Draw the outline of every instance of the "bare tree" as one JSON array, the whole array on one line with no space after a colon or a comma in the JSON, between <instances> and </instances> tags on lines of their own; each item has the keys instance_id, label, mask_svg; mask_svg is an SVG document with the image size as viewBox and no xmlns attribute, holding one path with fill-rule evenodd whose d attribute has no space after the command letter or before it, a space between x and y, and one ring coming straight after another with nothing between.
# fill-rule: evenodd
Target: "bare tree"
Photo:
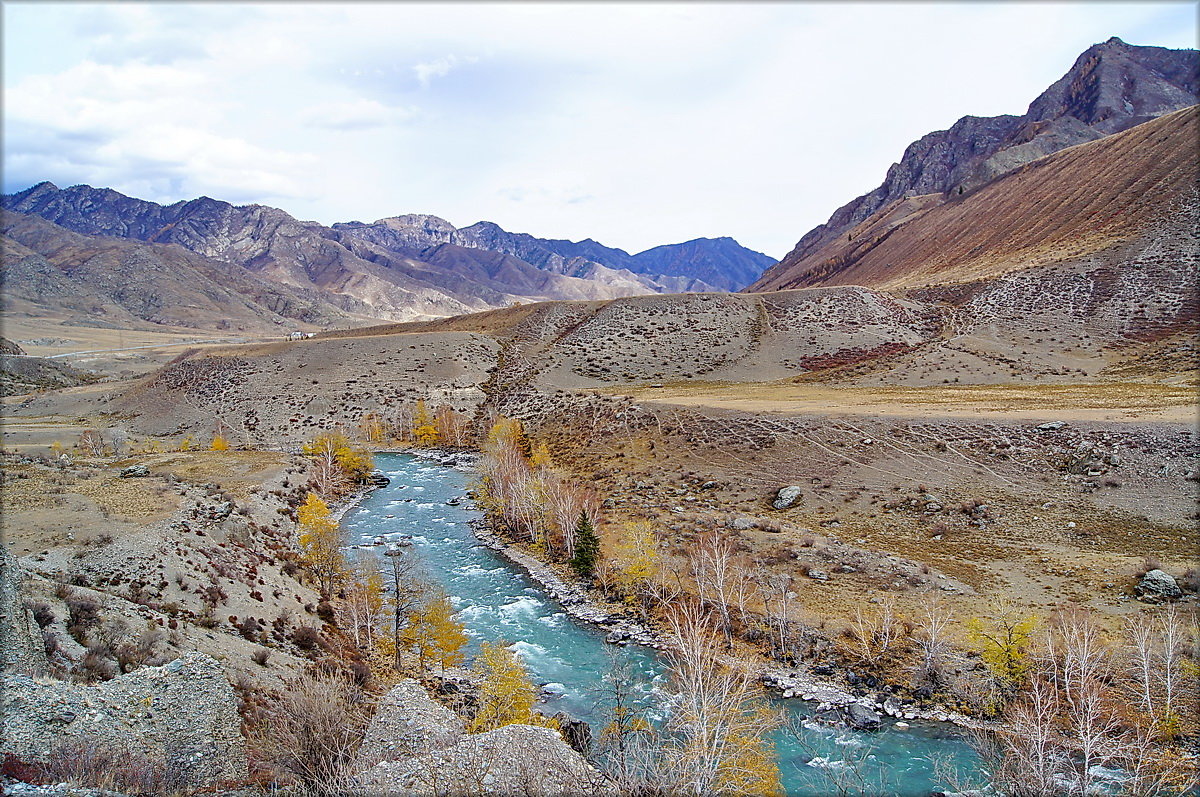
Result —
<instances>
[{"instance_id":1,"label":"bare tree","mask_svg":"<svg viewBox=\"0 0 1200 797\"><path fill-rule=\"evenodd\" d=\"M708 601L714 605L720 616L720 627L726 641L726 650L732 650L732 620L730 610L735 588L734 562L735 556L734 544L730 538L721 534L709 533L704 536L693 550L690 559L693 575L696 581L698 595L702 597L709 595Z\"/></svg>"},{"instance_id":2,"label":"bare tree","mask_svg":"<svg viewBox=\"0 0 1200 797\"><path fill-rule=\"evenodd\" d=\"M668 789L685 794L703 795L726 793L778 793L778 771L772 743L766 737L780 724L777 714L766 705L761 688L742 668L732 668L722 661L710 617L695 603L680 605L669 617L672 647L667 655L671 665L669 712L664 733Z\"/></svg>"}]
</instances>

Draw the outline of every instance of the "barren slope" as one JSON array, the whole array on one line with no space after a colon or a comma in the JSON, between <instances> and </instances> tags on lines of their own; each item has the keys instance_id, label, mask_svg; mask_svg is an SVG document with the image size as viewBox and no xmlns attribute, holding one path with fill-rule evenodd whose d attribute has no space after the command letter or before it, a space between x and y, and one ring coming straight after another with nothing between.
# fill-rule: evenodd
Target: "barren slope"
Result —
<instances>
[{"instance_id":1,"label":"barren slope","mask_svg":"<svg viewBox=\"0 0 1200 797\"><path fill-rule=\"evenodd\" d=\"M1194 106L1094 142L1083 144L1039 159L968 194L907 200L891 205L855 227L848 235L805 258L781 263L754 286L757 291L807 286L855 284L887 289L920 287L928 284L975 280L1105 250L1139 235L1195 190L1198 173L1196 149L1200 111Z\"/></svg>"}]
</instances>

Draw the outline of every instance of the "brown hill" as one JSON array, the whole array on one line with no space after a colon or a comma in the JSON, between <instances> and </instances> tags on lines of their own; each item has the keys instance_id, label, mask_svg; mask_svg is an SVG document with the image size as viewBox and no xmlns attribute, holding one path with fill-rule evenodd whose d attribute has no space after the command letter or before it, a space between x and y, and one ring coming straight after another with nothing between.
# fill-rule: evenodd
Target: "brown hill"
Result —
<instances>
[{"instance_id":1,"label":"brown hill","mask_svg":"<svg viewBox=\"0 0 1200 797\"><path fill-rule=\"evenodd\" d=\"M826 223L808 232L786 258L747 290L766 290L787 282L778 275L798 273L797 263L816 264L819 250L845 243L851 230L895 203L929 194L957 195L976 189L990 180L1045 155L1127 129L1154 118L1196 104L1200 83L1200 52L1128 45L1116 37L1085 50L1067 73L1033 101L1023 116L1008 115L986 118L965 116L947 130L932 132L910 145L879 187L839 208Z\"/></svg>"},{"instance_id":2,"label":"brown hill","mask_svg":"<svg viewBox=\"0 0 1200 797\"><path fill-rule=\"evenodd\" d=\"M895 201L844 234L802 258L788 257L753 286L762 291L811 286L854 284L888 289L913 288L935 283L972 281L1106 250L1147 234L1195 190L1198 174L1196 150L1200 113L1196 105L1111 136L1045 156L972 192L947 196L936 194Z\"/></svg>"}]
</instances>

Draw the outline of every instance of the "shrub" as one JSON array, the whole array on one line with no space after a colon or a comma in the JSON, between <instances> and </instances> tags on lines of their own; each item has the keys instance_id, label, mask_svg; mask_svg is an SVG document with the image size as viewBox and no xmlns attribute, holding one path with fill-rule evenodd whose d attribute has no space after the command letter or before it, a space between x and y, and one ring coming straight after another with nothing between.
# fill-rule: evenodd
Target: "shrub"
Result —
<instances>
[{"instance_id":1,"label":"shrub","mask_svg":"<svg viewBox=\"0 0 1200 797\"><path fill-rule=\"evenodd\" d=\"M139 795L172 795L184 793L196 785L185 768L177 764L188 759L185 755L178 756L179 761L169 765L164 756L152 756L137 752L98 738L82 738L64 742L53 750L42 768L52 781Z\"/></svg>"},{"instance_id":2,"label":"shrub","mask_svg":"<svg viewBox=\"0 0 1200 797\"><path fill-rule=\"evenodd\" d=\"M344 790L368 718L367 703L362 692L352 680L336 676L314 674L302 676L290 682L275 705L266 710L266 716L253 737L255 753L271 765L281 774L291 775L304 792L317 795L331 795Z\"/></svg>"},{"instance_id":3,"label":"shrub","mask_svg":"<svg viewBox=\"0 0 1200 797\"><path fill-rule=\"evenodd\" d=\"M266 666L270 658L271 651L266 648L260 648L252 656L253 661L260 666Z\"/></svg>"},{"instance_id":4,"label":"shrub","mask_svg":"<svg viewBox=\"0 0 1200 797\"><path fill-rule=\"evenodd\" d=\"M292 632L292 642L299 648L303 650L312 650L316 648L321 641L321 635L316 629L309 626L299 626Z\"/></svg>"}]
</instances>

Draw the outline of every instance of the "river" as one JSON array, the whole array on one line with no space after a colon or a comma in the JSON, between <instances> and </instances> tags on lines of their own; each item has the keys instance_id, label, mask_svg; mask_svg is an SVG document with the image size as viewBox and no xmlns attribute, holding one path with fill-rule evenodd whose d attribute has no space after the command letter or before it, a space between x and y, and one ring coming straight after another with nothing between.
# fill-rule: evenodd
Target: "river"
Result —
<instances>
[{"instance_id":1,"label":"river","mask_svg":"<svg viewBox=\"0 0 1200 797\"><path fill-rule=\"evenodd\" d=\"M596 688L618 649L650 688L664 678L664 667L656 651L634 645L619 649L604 642L605 633L566 614L526 573L477 541L469 523L481 514L465 498L456 506L446 502L466 495L469 475L418 457L401 454L377 454L375 465L391 479L391 485L374 491L346 514L342 522L352 544L369 544L376 536L411 535L413 544L405 553L421 563L427 576L446 590L471 638L467 657L474 655L480 642L503 640L518 650L536 682L543 686L546 713L563 710L592 724L595 734L602 717ZM935 759L964 771L976 766L976 758L956 727L943 723L915 721L904 731L888 719L880 731L866 733L805 721L814 706L799 699L775 700L799 733L779 733L776 742L783 785L789 796L818 797L840 791L851 794L923 796L941 787L935 775Z\"/></svg>"}]
</instances>

